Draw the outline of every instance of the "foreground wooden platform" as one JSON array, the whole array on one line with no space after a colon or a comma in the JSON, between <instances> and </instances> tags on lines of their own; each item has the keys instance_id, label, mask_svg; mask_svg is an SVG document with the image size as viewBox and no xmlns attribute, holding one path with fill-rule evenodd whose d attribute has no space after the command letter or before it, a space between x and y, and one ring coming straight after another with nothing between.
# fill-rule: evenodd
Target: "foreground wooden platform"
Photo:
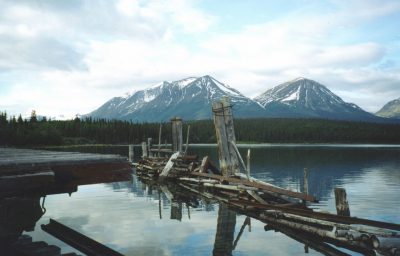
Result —
<instances>
[{"instance_id":1,"label":"foreground wooden platform","mask_svg":"<svg viewBox=\"0 0 400 256\"><path fill-rule=\"evenodd\" d=\"M0 148L0 193L2 190L31 189L46 186L53 183L60 183L105 176L126 174L131 172L131 166L126 157L115 155L94 154L73 152L60 152L41 150L22 149L10 148Z\"/></svg>"}]
</instances>

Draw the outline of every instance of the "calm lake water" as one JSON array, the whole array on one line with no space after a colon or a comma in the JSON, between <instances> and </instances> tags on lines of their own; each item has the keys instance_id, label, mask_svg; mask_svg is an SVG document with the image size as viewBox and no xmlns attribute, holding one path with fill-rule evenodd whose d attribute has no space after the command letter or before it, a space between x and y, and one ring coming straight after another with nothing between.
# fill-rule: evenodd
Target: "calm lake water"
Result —
<instances>
[{"instance_id":1,"label":"calm lake water","mask_svg":"<svg viewBox=\"0 0 400 256\"><path fill-rule=\"evenodd\" d=\"M75 250L41 230L40 225L45 224L52 218L126 255L212 255L214 247L222 241L216 241L217 220L219 205L202 203L196 208L182 205L182 215L179 220L171 218L171 203L164 194L143 184L133 175L133 181L80 186L77 192L70 194L48 195L44 205L47 211L36 224L35 231L28 233L37 241L43 241L61 247L64 253ZM302 190L303 168L309 168L309 192L320 199L320 203L314 206L323 210L335 212L333 189L338 186L346 189L350 206L351 215L364 218L400 223L400 147L372 147L300 146L273 146L252 148L251 172L252 176L279 186L298 191ZM233 255L304 255L304 245L278 232L264 230L265 224L252 218L251 223L251 232L246 228L232 252ZM69 151L127 154L127 147L83 147L63 149ZM216 147L191 147L191 152L201 156L210 155L217 164ZM246 216L236 214L233 240L237 236ZM308 255L321 255L311 248ZM139 146L134 154L139 157ZM239 150L245 155L246 147ZM159 210L161 204L161 216Z\"/></svg>"}]
</instances>

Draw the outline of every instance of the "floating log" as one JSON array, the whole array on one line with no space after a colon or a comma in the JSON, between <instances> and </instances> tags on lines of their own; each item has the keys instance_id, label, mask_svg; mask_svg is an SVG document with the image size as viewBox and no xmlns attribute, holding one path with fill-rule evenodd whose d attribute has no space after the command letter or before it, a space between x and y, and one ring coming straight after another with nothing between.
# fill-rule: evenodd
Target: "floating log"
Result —
<instances>
[{"instance_id":1,"label":"floating log","mask_svg":"<svg viewBox=\"0 0 400 256\"><path fill-rule=\"evenodd\" d=\"M372 243L375 249L385 249L400 248L400 238L399 236L385 237L384 237L373 235L371 238Z\"/></svg>"}]
</instances>

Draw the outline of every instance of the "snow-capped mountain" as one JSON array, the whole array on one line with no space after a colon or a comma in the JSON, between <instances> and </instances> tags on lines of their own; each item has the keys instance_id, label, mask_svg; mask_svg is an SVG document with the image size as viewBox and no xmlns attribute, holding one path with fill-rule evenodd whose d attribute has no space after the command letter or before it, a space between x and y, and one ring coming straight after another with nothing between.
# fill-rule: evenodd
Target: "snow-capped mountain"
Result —
<instances>
[{"instance_id":1,"label":"snow-capped mountain","mask_svg":"<svg viewBox=\"0 0 400 256\"><path fill-rule=\"evenodd\" d=\"M273 117L296 117L319 118L350 120L373 120L377 118L375 116L363 110L355 104L345 102L339 97L330 91L329 89L315 81L300 77L291 81L279 85L268 90L254 99L257 102L264 107L266 116Z\"/></svg>"},{"instance_id":2,"label":"snow-capped mountain","mask_svg":"<svg viewBox=\"0 0 400 256\"><path fill-rule=\"evenodd\" d=\"M117 119L139 121L166 121L175 116L179 116L186 120L194 120L211 118L211 103L219 99L224 96L229 96L234 107L234 113L236 117L263 117L263 110L257 103L243 95L238 91L222 83L208 75L201 77L190 77L185 79L172 82L164 82L151 87L147 89L128 94L123 97L116 97L107 102L98 109L87 115L97 118Z\"/></svg>"},{"instance_id":3,"label":"snow-capped mountain","mask_svg":"<svg viewBox=\"0 0 400 256\"><path fill-rule=\"evenodd\" d=\"M389 118L393 118L400 119L400 98L391 101L384 105L376 114L378 116Z\"/></svg>"},{"instance_id":4,"label":"snow-capped mountain","mask_svg":"<svg viewBox=\"0 0 400 256\"><path fill-rule=\"evenodd\" d=\"M176 115L186 120L193 120L208 119L212 117L211 106L213 101L218 100L224 96L230 97L233 107L234 116L239 118L262 117L293 118L317 118L362 121L386 122L391 120L376 116L363 110L355 104L347 103L324 86L312 80L300 78L284 83L268 90L254 99L248 98L235 89L207 75L202 77L192 77L172 82L165 81L146 89L126 94L121 97L113 98L94 111L86 115L97 118L128 120L143 122L150 122L167 121Z\"/></svg>"}]
</instances>

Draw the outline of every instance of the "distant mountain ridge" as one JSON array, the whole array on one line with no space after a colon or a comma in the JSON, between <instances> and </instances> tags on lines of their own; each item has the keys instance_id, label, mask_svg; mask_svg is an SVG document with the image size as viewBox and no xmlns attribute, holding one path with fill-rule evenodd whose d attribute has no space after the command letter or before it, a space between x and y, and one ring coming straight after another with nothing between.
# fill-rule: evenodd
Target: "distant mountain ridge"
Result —
<instances>
[{"instance_id":1,"label":"distant mountain ridge","mask_svg":"<svg viewBox=\"0 0 400 256\"><path fill-rule=\"evenodd\" d=\"M400 119L400 98L393 100L384 105L376 114L378 116L389 118L393 118Z\"/></svg>"},{"instance_id":2,"label":"distant mountain ridge","mask_svg":"<svg viewBox=\"0 0 400 256\"><path fill-rule=\"evenodd\" d=\"M377 118L373 115L363 110L355 104L345 102L338 96L333 93L325 86L315 81L301 77L288 82L281 84L270 89L253 99L264 107L268 115L278 117L282 116L289 117L309 117L348 120L371 120Z\"/></svg>"},{"instance_id":3,"label":"distant mountain ridge","mask_svg":"<svg viewBox=\"0 0 400 256\"><path fill-rule=\"evenodd\" d=\"M244 117L248 116L253 117L261 117L260 111L260 107L257 103L243 95L238 91L228 86L209 76L205 76L197 78L192 77L172 82L164 82L156 85L144 90L138 91L124 97L117 97L113 98L104 104L98 109L87 115L97 118L118 119L124 120L145 121L149 122L158 121L166 121L175 116L179 116L187 120L192 120L207 119L211 117L211 106L212 102L219 99L223 96L229 96L237 111L236 115Z\"/></svg>"},{"instance_id":4,"label":"distant mountain ridge","mask_svg":"<svg viewBox=\"0 0 400 256\"><path fill-rule=\"evenodd\" d=\"M284 83L266 91L253 99L246 97L238 91L208 75L201 77L191 77L171 82L166 81L146 89L137 91L122 97L114 97L92 112L86 115L96 118L127 120L142 122L152 122L167 121L174 116L179 116L186 120L193 120L208 119L212 117L211 108L212 102L226 96L230 97L234 111L234 116L240 118L278 117L283 118L316 118L361 121L380 121L385 120L363 110L355 104L347 103L324 86L310 79L300 78Z\"/></svg>"}]
</instances>

